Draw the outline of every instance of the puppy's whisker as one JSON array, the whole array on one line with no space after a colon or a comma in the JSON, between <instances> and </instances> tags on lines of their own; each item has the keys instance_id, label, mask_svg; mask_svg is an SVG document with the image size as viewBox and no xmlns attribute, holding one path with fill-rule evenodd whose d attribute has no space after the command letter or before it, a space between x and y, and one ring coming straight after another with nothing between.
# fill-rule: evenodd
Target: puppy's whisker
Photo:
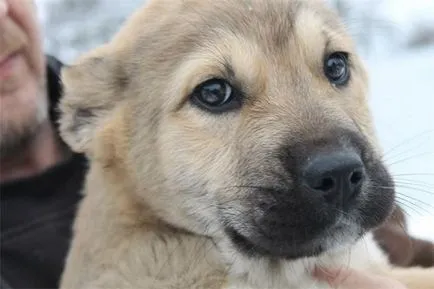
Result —
<instances>
[{"instance_id":1,"label":"puppy's whisker","mask_svg":"<svg viewBox=\"0 0 434 289\"><path fill-rule=\"evenodd\" d=\"M397 191L397 195L413 201L419 203L424 206L426 206L431 209L434 209L434 206L433 205L416 198L410 196L404 193L398 192Z\"/></svg>"},{"instance_id":2,"label":"puppy's whisker","mask_svg":"<svg viewBox=\"0 0 434 289\"><path fill-rule=\"evenodd\" d=\"M347 268L345 269L349 269L351 266L352 254L352 250L348 248L347 250L348 252L347 254L348 256L346 264Z\"/></svg>"},{"instance_id":3,"label":"puppy's whisker","mask_svg":"<svg viewBox=\"0 0 434 289\"><path fill-rule=\"evenodd\" d=\"M404 177L407 176L434 176L434 173L401 173L399 174L394 174L393 176L394 178L404 176Z\"/></svg>"},{"instance_id":4,"label":"puppy's whisker","mask_svg":"<svg viewBox=\"0 0 434 289\"><path fill-rule=\"evenodd\" d=\"M412 154L414 154L414 152L423 151L427 149L424 147L425 143L423 142L418 146L411 147L402 152L396 154L392 156L394 157L383 158L383 160L386 164L387 163L396 161L400 159L411 158ZM426 153L432 153L432 151L426 151Z\"/></svg>"},{"instance_id":5,"label":"puppy's whisker","mask_svg":"<svg viewBox=\"0 0 434 289\"><path fill-rule=\"evenodd\" d=\"M401 206L410 210L415 213L419 216L423 216L423 214L416 208L415 208L410 204L407 201L399 199L396 199L396 203ZM410 212L407 211L407 214L410 215Z\"/></svg>"},{"instance_id":6,"label":"puppy's whisker","mask_svg":"<svg viewBox=\"0 0 434 289\"><path fill-rule=\"evenodd\" d=\"M242 189L246 188L249 189L268 190L274 190L277 188L261 186L245 185L234 185L236 186L230 186L218 188L220 189L218 190L233 189L237 188Z\"/></svg>"},{"instance_id":7,"label":"puppy's whisker","mask_svg":"<svg viewBox=\"0 0 434 289\"><path fill-rule=\"evenodd\" d=\"M414 152L415 151L419 151L424 148L425 143L426 142L422 141L416 146L412 146L403 151L387 157L388 158L382 157L382 158L385 162L389 162L394 161L397 159Z\"/></svg>"},{"instance_id":8,"label":"puppy's whisker","mask_svg":"<svg viewBox=\"0 0 434 289\"><path fill-rule=\"evenodd\" d=\"M421 212L418 210L414 208L406 203L400 202L402 201L397 200L396 203L400 205L402 207L406 209L406 215L407 217L411 217L414 213L418 216L423 216Z\"/></svg>"},{"instance_id":9,"label":"puppy's whisker","mask_svg":"<svg viewBox=\"0 0 434 289\"><path fill-rule=\"evenodd\" d=\"M372 185L373 188L386 189L387 189L391 190L400 188L415 191L432 195L434 195L434 192L432 191L427 190L423 188L421 188L410 186L405 185L397 183L395 186L386 186Z\"/></svg>"},{"instance_id":10,"label":"puppy's whisker","mask_svg":"<svg viewBox=\"0 0 434 289\"><path fill-rule=\"evenodd\" d=\"M434 153L434 152L426 152L422 153L408 157L395 161L391 163L388 163L388 166L391 166L402 163L406 161L419 158L423 156L429 155L433 155Z\"/></svg>"},{"instance_id":11,"label":"puppy's whisker","mask_svg":"<svg viewBox=\"0 0 434 289\"><path fill-rule=\"evenodd\" d=\"M428 134L434 132L434 129L431 129L417 134L406 139L389 149L385 151L382 155L383 158L390 155L393 152L397 149L403 146L403 145L407 145L408 143L412 141L419 140L418 137L426 136Z\"/></svg>"},{"instance_id":12,"label":"puppy's whisker","mask_svg":"<svg viewBox=\"0 0 434 289\"><path fill-rule=\"evenodd\" d=\"M417 187L431 188L434 189L434 185L433 183L429 183L420 181L405 179L396 179L394 180L395 184L400 184L409 185Z\"/></svg>"},{"instance_id":13,"label":"puppy's whisker","mask_svg":"<svg viewBox=\"0 0 434 289\"><path fill-rule=\"evenodd\" d=\"M165 268L169 263L176 251L179 249L180 245L178 242L178 245L174 246L176 247L174 248L168 252L167 257L165 261L161 266L158 273L156 275L157 278L160 279L162 278L161 274L163 274ZM163 236L162 238L164 238Z\"/></svg>"},{"instance_id":14,"label":"puppy's whisker","mask_svg":"<svg viewBox=\"0 0 434 289\"><path fill-rule=\"evenodd\" d=\"M207 264L211 267L213 267L213 265L211 261L209 259L210 257L209 252L213 249L210 245L206 250L205 247L206 247L208 242L210 242L210 240L205 239L200 243L202 243L196 251L197 253L197 257L193 259L196 260L205 259ZM198 265L193 263L195 262L192 262L189 268L193 268L197 266ZM204 253L203 254L203 256L200 256L200 252ZM192 255L194 255L194 252L192 252Z\"/></svg>"},{"instance_id":15,"label":"puppy's whisker","mask_svg":"<svg viewBox=\"0 0 434 289\"><path fill-rule=\"evenodd\" d=\"M395 192L397 193L396 198L402 201L404 201L410 203L418 208L423 210L426 212L431 213L424 208L417 204L418 203L428 206L429 207L434 209L434 207L433 206L418 199L407 195L401 192L397 192L399 191ZM382 186L374 185L371 187L375 188L384 189L394 189L394 187L390 186ZM414 188L411 189L420 190L416 188ZM418 202L417 203L413 203L416 202Z\"/></svg>"},{"instance_id":16,"label":"puppy's whisker","mask_svg":"<svg viewBox=\"0 0 434 289\"><path fill-rule=\"evenodd\" d=\"M418 143L408 147L404 150L402 152L398 152L392 155L390 155L386 157L383 156L382 158L385 162L389 162L397 160L399 158L406 157L407 154L407 157L410 153L414 153L416 151L420 151L423 149L425 149L425 146L427 141L428 140L420 139L420 143L419 141Z\"/></svg>"},{"instance_id":17,"label":"puppy's whisker","mask_svg":"<svg viewBox=\"0 0 434 289\"><path fill-rule=\"evenodd\" d=\"M432 191L431 191L421 188L414 187L406 185L398 184L396 186L397 188L401 188L410 190L419 192L428 194L433 195L434 195L434 192Z\"/></svg>"},{"instance_id":18,"label":"puppy's whisker","mask_svg":"<svg viewBox=\"0 0 434 289\"><path fill-rule=\"evenodd\" d=\"M417 203L410 199L410 200L404 197L399 196L395 197L402 202L405 202L424 212L424 213L431 214L433 213L429 211L429 210L425 208L421 205Z\"/></svg>"},{"instance_id":19,"label":"puppy's whisker","mask_svg":"<svg viewBox=\"0 0 434 289\"><path fill-rule=\"evenodd\" d=\"M431 189L429 190L433 189L434 191L434 184L432 184L424 182L418 182L407 180L409 181L397 180L395 178L395 184L398 188L401 184L402 185L410 186L414 188Z\"/></svg>"}]
</instances>

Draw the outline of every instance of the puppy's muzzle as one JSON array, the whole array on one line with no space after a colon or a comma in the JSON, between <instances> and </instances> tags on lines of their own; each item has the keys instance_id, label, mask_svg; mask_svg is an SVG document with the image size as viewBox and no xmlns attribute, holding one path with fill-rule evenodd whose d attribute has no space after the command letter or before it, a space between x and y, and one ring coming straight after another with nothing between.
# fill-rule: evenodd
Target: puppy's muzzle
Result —
<instances>
[{"instance_id":1,"label":"puppy's muzzle","mask_svg":"<svg viewBox=\"0 0 434 289\"><path fill-rule=\"evenodd\" d=\"M316 255L343 243L353 242L367 231L381 223L389 214L392 206L394 193L392 180L387 170L362 135L354 132L331 133L324 137L294 141L280 147L273 154L278 156L274 167L265 168L260 165L255 168L264 172L264 177L257 180L251 178L248 185L240 195L246 196L245 199L238 199L236 194L234 201L227 204L228 210L223 209L224 221L227 233L235 244L243 251L249 254L257 254L291 259ZM243 209L241 213L234 218L233 206Z\"/></svg>"}]
</instances>

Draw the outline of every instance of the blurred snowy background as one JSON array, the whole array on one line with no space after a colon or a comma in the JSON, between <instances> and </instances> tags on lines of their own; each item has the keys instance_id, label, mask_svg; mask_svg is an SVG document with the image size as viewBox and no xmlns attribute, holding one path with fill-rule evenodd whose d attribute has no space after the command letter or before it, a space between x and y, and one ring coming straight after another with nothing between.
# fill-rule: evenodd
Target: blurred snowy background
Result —
<instances>
[{"instance_id":1,"label":"blurred snowy background","mask_svg":"<svg viewBox=\"0 0 434 289\"><path fill-rule=\"evenodd\" d=\"M378 135L385 151L385 158L397 181L398 200L409 215L410 232L417 236L434 240L434 0L328 0L330 4L338 10L357 42L370 74L371 80L371 106L376 124ZM45 36L45 50L66 62L70 62L79 54L108 40L132 11L143 4L144 0L36 0Z\"/></svg>"}]
</instances>

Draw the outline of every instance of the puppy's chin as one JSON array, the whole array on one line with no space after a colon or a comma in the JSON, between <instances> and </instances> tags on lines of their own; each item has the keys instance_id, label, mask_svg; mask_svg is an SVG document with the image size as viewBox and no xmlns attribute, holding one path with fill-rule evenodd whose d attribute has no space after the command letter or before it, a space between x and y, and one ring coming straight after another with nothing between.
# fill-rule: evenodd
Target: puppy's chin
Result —
<instances>
[{"instance_id":1,"label":"puppy's chin","mask_svg":"<svg viewBox=\"0 0 434 289\"><path fill-rule=\"evenodd\" d=\"M289 240L274 240L256 233L254 237L244 235L232 227L226 227L225 232L236 250L245 256L254 258L256 257L287 260L295 260L304 258L317 257L321 255L338 251L349 247L354 244L366 233L357 222L348 219L344 217L340 217L335 223L326 228L323 232L313 239L301 241Z\"/></svg>"}]
</instances>

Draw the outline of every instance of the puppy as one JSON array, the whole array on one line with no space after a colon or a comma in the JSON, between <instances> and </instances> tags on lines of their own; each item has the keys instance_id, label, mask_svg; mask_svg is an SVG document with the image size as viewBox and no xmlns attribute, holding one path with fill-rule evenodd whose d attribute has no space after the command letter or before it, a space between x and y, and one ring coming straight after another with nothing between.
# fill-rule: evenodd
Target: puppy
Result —
<instances>
[{"instance_id":1,"label":"puppy","mask_svg":"<svg viewBox=\"0 0 434 289\"><path fill-rule=\"evenodd\" d=\"M393 181L382 161L367 102L367 76L353 43L335 14L320 1L264 0L154 0L147 3L132 16L110 42L86 54L61 73L66 93L59 107L62 113L60 124L62 137L75 151L86 153L90 162L83 198L74 227L74 236L61 283L62 289L113 288L181 289L192 288L328 288L326 284L315 282L311 274L316 265L350 267L396 278L412 288L433 289L434 275L431 269L394 269L370 233L388 217L394 205Z\"/></svg>"}]
</instances>

